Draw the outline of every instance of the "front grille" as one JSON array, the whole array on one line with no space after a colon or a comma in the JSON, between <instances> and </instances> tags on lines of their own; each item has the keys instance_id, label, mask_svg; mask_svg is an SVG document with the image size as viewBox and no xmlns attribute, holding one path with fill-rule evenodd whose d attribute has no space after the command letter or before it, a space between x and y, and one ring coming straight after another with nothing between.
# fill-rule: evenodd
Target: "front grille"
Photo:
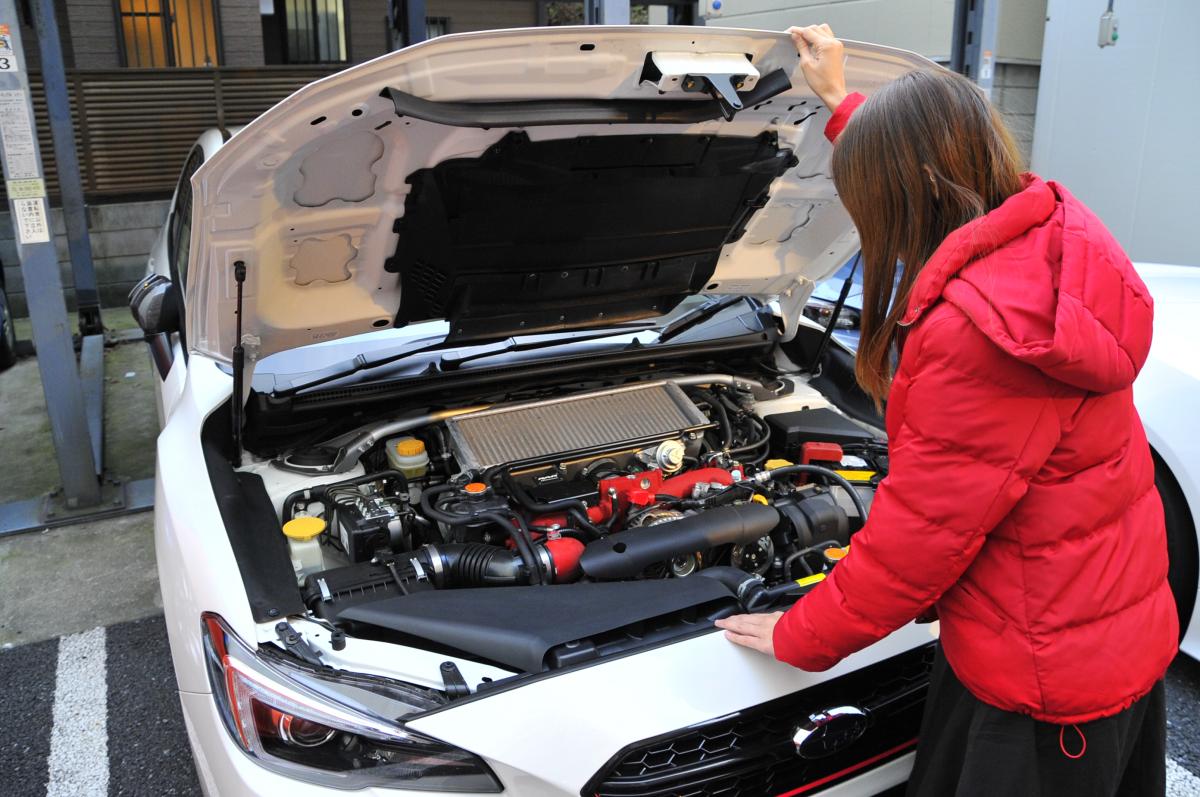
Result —
<instances>
[{"instance_id":1,"label":"front grille","mask_svg":"<svg viewBox=\"0 0 1200 797\"><path fill-rule=\"evenodd\" d=\"M582 797L768 797L772 795L799 794L830 786L909 751L918 733L934 650L932 643L808 689L695 726L632 745L613 757L582 790ZM809 760L797 756L792 740L796 727L812 713L844 704L866 709L871 723L861 737L845 749L825 758Z\"/></svg>"}]
</instances>

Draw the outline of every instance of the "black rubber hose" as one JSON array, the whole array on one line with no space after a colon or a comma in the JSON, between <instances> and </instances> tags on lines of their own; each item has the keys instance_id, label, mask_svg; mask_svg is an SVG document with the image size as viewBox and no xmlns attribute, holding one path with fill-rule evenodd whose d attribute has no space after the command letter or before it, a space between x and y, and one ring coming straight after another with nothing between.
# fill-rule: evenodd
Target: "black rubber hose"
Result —
<instances>
[{"instance_id":1,"label":"black rubber hose","mask_svg":"<svg viewBox=\"0 0 1200 797\"><path fill-rule=\"evenodd\" d=\"M470 521L474 516L463 514L444 512L435 506L435 498L442 494L459 490L459 486L448 484L425 488L421 493L420 504L423 514L430 519L451 525L455 525Z\"/></svg>"},{"instance_id":2,"label":"black rubber hose","mask_svg":"<svg viewBox=\"0 0 1200 797\"><path fill-rule=\"evenodd\" d=\"M866 523L867 513L866 508L861 498L851 483L831 469L811 464L793 464L774 469L767 472L772 479L791 474L805 473L822 476L846 491L862 522Z\"/></svg>"},{"instance_id":3,"label":"black rubber hose","mask_svg":"<svg viewBox=\"0 0 1200 797\"><path fill-rule=\"evenodd\" d=\"M483 543L451 543L430 546L418 552L420 558L425 558L424 569L433 573L435 584L440 587L517 585L525 581L522 571L523 563L518 553L508 549ZM438 561L436 566L432 561L435 556Z\"/></svg>"},{"instance_id":4,"label":"black rubber hose","mask_svg":"<svg viewBox=\"0 0 1200 797\"><path fill-rule=\"evenodd\" d=\"M517 515L511 516L518 521L518 527L514 527L505 516L497 512L480 513L479 517L489 520L503 528L512 539L521 558L528 566L530 583L545 584L545 576L541 568L523 519Z\"/></svg>"},{"instance_id":5,"label":"black rubber hose","mask_svg":"<svg viewBox=\"0 0 1200 797\"><path fill-rule=\"evenodd\" d=\"M696 575L716 580L729 588L745 609L749 609L756 604L765 588L760 579L752 574L731 566L715 566L702 569Z\"/></svg>"},{"instance_id":6,"label":"black rubber hose","mask_svg":"<svg viewBox=\"0 0 1200 797\"><path fill-rule=\"evenodd\" d=\"M727 410L713 394L704 390L697 390L693 393L707 404L717 416L717 421L721 431L721 449L726 450L733 444L733 434L732 425Z\"/></svg>"},{"instance_id":7,"label":"black rubber hose","mask_svg":"<svg viewBox=\"0 0 1200 797\"><path fill-rule=\"evenodd\" d=\"M771 439L771 433L769 425L757 418L757 416L751 415L748 417L752 424L761 428L763 436L756 441L730 450L728 453L732 456L749 453L768 445Z\"/></svg>"}]
</instances>

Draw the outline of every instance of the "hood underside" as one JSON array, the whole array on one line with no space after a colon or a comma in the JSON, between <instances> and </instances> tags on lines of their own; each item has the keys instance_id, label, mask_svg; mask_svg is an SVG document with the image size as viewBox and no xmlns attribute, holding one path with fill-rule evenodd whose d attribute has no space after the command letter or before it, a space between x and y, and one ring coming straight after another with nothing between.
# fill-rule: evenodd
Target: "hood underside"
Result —
<instances>
[{"instance_id":1,"label":"hood underside","mask_svg":"<svg viewBox=\"0 0 1200 797\"><path fill-rule=\"evenodd\" d=\"M823 128L829 115L805 84L792 42L786 34L728 29L636 26L514 30L447 36L357 66L303 88L236 134L194 176L193 262L188 289L188 339L193 350L228 361L236 339L234 264L245 263L243 341L249 361L286 349L433 318L447 318L452 339L473 340L600 325L660 315L694 293L742 294L780 300L790 334L814 283L833 273L857 248L857 235L834 190ZM847 42L849 87L866 92L928 61L908 52Z\"/></svg>"}]
</instances>

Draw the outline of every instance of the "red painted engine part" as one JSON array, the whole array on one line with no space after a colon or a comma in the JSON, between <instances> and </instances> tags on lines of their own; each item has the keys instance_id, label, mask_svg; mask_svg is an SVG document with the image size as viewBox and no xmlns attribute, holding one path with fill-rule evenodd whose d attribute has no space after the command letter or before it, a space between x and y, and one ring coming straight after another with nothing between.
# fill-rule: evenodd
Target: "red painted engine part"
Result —
<instances>
[{"instance_id":1,"label":"red painted engine part","mask_svg":"<svg viewBox=\"0 0 1200 797\"><path fill-rule=\"evenodd\" d=\"M555 571L554 583L566 583L576 580L580 574L579 562L585 547L583 542L574 538L563 537L549 540L545 544L545 548L550 555Z\"/></svg>"},{"instance_id":2,"label":"red painted engine part","mask_svg":"<svg viewBox=\"0 0 1200 797\"><path fill-rule=\"evenodd\" d=\"M610 489L615 490L619 508L624 512L629 506L640 507L655 503L656 495L669 495L679 498L690 497L695 485L702 483L716 483L727 486L733 483L733 477L730 471L717 467L707 467L686 472L666 479L660 469L651 469L639 473L602 479L598 485L598 505L589 506L587 512L589 520L594 523L604 523L611 515ZM564 514L557 513L535 517L533 526L542 528L565 527L570 525L570 519Z\"/></svg>"}]
</instances>

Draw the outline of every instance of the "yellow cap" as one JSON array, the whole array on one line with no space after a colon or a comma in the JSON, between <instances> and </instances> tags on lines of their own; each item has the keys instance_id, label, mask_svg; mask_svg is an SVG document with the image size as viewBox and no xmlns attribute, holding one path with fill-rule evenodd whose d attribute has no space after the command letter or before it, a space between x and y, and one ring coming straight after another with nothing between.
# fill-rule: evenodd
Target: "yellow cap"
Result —
<instances>
[{"instance_id":1,"label":"yellow cap","mask_svg":"<svg viewBox=\"0 0 1200 797\"><path fill-rule=\"evenodd\" d=\"M283 532L290 539L301 541L311 540L326 530L326 521L320 518L309 516L301 516L290 520L283 525Z\"/></svg>"},{"instance_id":2,"label":"yellow cap","mask_svg":"<svg viewBox=\"0 0 1200 797\"><path fill-rule=\"evenodd\" d=\"M758 503L764 505L769 505L768 499L764 496L760 494L756 494L751 497L751 502Z\"/></svg>"},{"instance_id":3,"label":"yellow cap","mask_svg":"<svg viewBox=\"0 0 1200 797\"><path fill-rule=\"evenodd\" d=\"M416 456L425 452L425 444L419 439L410 437L401 439L395 443L395 450L398 455L403 456Z\"/></svg>"},{"instance_id":4,"label":"yellow cap","mask_svg":"<svg viewBox=\"0 0 1200 797\"><path fill-rule=\"evenodd\" d=\"M785 459L768 459L764 465L764 467L770 470L782 467L790 466L795 463Z\"/></svg>"},{"instance_id":5,"label":"yellow cap","mask_svg":"<svg viewBox=\"0 0 1200 797\"><path fill-rule=\"evenodd\" d=\"M857 470L836 470L835 472L840 475L848 481L853 482L868 482L876 475L876 471L859 469Z\"/></svg>"},{"instance_id":6,"label":"yellow cap","mask_svg":"<svg viewBox=\"0 0 1200 797\"><path fill-rule=\"evenodd\" d=\"M824 581L826 577L824 573L817 573L796 580L795 583L800 586L810 586Z\"/></svg>"}]
</instances>

